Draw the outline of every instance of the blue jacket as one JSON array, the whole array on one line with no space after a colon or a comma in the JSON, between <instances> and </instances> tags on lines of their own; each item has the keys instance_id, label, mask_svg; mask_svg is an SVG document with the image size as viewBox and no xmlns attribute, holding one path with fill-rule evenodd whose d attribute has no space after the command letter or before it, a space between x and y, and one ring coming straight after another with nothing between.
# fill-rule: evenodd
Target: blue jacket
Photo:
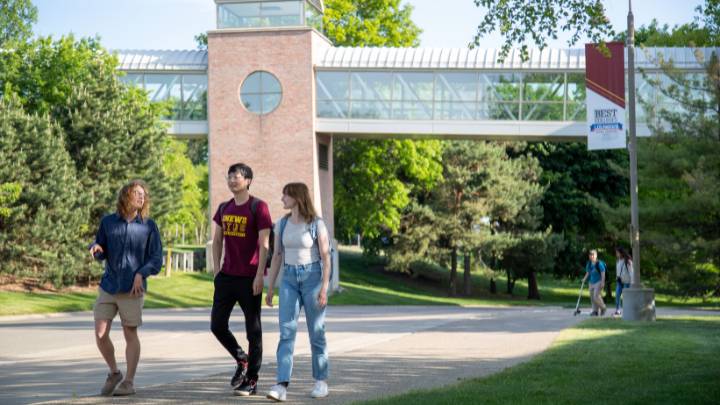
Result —
<instances>
[{"instance_id":1,"label":"blue jacket","mask_svg":"<svg viewBox=\"0 0 720 405\"><path fill-rule=\"evenodd\" d=\"M162 246L158 228L152 219L143 219L139 216L128 222L118 214L114 213L103 217L94 242L102 247L104 253L94 255L97 260L105 260L105 271L99 287L111 294L124 293L131 291L136 272L143 276L143 288L147 290L146 277L159 273L162 265Z\"/></svg>"}]
</instances>

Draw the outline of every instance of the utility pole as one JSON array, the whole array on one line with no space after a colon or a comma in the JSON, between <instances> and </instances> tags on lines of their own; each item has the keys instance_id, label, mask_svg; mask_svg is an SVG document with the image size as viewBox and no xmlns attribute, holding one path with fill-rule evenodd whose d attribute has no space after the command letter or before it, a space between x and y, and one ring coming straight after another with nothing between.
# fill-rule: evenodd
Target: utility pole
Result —
<instances>
[{"instance_id":1,"label":"utility pole","mask_svg":"<svg viewBox=\"0 0 720 405\"><path fill-rule=\"evenodd\" d=\"M631 0L629 0L629 10L627 18L627 37L628 71L629 125L630 192L631 200L631 239L633 262L633 273L630 287L623 292L623 320L638 320L655 321L655 310L654 291L649 288L643 288L640 275L640 244L638 194L637 151L636 120L635 52L634 39L634 18L632 11Z\"/></svg>"}]
</instances>

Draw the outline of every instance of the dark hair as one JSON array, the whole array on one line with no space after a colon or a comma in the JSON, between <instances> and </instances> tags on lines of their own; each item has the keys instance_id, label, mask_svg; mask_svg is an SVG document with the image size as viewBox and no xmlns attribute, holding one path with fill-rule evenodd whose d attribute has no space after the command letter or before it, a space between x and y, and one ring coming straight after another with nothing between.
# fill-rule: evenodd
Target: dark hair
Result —
<instances>
[{"instance_id":1,"label":"dark hair","mask_svg":"<svg viewBox=\"0 0 720 405\"><path fill-rule=\"evenodd\" d=\"M308 224L312 222L317 215L310 196L309 190L306 184L299 182L287 183L283 188L283 194L284 194L295 199L298 205L298 210L300 214Z\"/></svg>"},{"instance_id":2,"label":"dark hair","mask_svg":"<svg viewBox=\"0 0 720 405\"><path fill-rule=\"evenodd\" d=\"M148 187L142 180L132 180L132 181L123 186L119 192L116 207L118 214L124 217L127 217L133 214L130 201L132 193L136 187L142 188L145 195L144 203L139 213L142 219L148 219L150 207L150 197Z\"/></svg>"},{"instance_id":3,"label":"dark hair","mask_svg":"<svg viewBox=\"0 0 720 405\"><path fill-rule=\"evenodd\" d=\"M632 259L631 255L621 246L617 246L615 249L616 252L620 254L620 255L623 259L626 265L630 264L629 263Z\"/></svg>"},{"instance_id":4,"label":"dark hair","mask_svg":"<svg viewBox=\"0 0 720 405\"><path fill-rule=\"evenodd\" d=\"M234 173L242 175L246 179L253 180L253 172L251 168L247 165L243 163L237 163L232 165L228 169L228 173L227 171L228 176ZM249 189L249 184L247 188Z\"/></svg>"}]
</instances>

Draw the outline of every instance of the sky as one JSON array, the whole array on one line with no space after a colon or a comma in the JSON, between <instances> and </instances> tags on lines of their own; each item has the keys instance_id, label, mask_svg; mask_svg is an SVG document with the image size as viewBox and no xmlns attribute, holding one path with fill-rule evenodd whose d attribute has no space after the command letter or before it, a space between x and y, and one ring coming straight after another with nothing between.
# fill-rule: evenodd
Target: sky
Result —
<instances>
[{"instance_id":1,"label":"sky","mask_svg":"<svg viewBox=\"0 0 720 405\"><path fill-rule=\"evenodd\" d=\"M196 34L215 28L215 2L211 0L32 0L38 9L38 21L34 28L36 34L59 36L73 32L77 36L99 36L103 45L110 49L194 49L196 44L193 38ZM422 29L421 47L456 47L465 48L472 41L477 25L484 15L484 10L476 7L473 0L403 0L413 6L412 20ZM705 2L701 0L634 0L633 7L636 27L647 24L655 17L659 22L673 25L691 22L695 14L695 7ZM608 16L617 32L626 28L627 0L604 0ZM498 48L503 44L499 34L493 34L482 40L481 48ZM566 48L568 34L548 43L551 47ZM583 40L573 47L582 47Z\"/></svg>"}]
</instances>

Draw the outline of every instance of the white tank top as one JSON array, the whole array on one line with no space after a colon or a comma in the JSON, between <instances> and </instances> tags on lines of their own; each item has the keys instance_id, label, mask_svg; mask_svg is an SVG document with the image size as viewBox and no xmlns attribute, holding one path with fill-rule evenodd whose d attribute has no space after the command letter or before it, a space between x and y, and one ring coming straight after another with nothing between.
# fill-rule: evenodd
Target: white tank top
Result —
<instances>
[{"instance_id":1,"label":"white tank top","mask_svg":"<svg viewBox=\"0 0 720 405\"><path fill-rule=\"evenodd\" d=\"M315 246L314 241L310 232L311 224L304 223L295 224L288 218L282 237L282 241L285 255L284 260L286 264L293 265L303 265L313 263L320 260L319 248ZM318 237L322 234L327 235L327 229L322 219L319 219L317 225ZM279 236L280 228L280 221L279 220L274 231Z\"/></svg>"}]
</instances>

